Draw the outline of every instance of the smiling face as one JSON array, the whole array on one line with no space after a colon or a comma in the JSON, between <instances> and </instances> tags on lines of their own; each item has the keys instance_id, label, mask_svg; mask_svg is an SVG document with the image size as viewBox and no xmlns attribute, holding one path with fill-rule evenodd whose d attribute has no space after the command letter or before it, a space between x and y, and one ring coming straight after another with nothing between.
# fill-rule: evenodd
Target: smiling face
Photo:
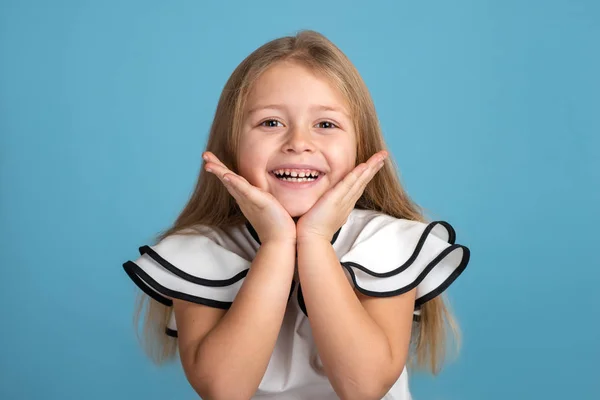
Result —
<instances>
[{"instance_id":1,"label":"smiling face","mask_svg":"<svg viewBox=\"0 0 600 400\"><path fill-rule=\"evenodd\" d=\"M253 185L272 194L293 217L304 215L325 192L341 180L355 167L356 149L356 136L348 105L341 93L323 77L316 75L308 69L296 63L288 62L279 62L268 69L257 79L247 99L238 153L239 173ZM283 180L279 178L284 173Z\"/></svg>"}]
</instances>

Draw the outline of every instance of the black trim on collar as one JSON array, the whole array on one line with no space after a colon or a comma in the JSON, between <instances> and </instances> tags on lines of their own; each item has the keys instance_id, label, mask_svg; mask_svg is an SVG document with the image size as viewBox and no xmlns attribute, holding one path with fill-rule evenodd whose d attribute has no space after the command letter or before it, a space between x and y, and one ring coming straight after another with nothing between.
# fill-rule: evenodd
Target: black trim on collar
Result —
<instances>
[{"instance_id":1,"label":"black trim on collar","mask_svg":"<svg viewBox=\"0 0 600 400\"><path fill-rule=\"evenodd\" d=\"M213 280L202 278L186 273L173 265L163 258L150 247L148 246L143 246L138 249L141 255L147 254L155 261L170 272L178 276L187 281L204 286L215 287L220 287L229 286L244 278L248 273L250 269L243 270L231 278L220 280Z\"/></svg>"},{"instance_id":2,"label":"black trim on collar","mask_svg":"<svg viewBox=\"0 0 600 400\"><path fill-rule=\"evenodd\" d=\"M172 290L161 285L157 282L135 263L131 261L127 261L123 266L126 272L138 287L154 299L167 306L172 306L172 301L167 297L188 301L193 303L200 304L215 308L224 309L229 309L233 303L204 298Z\"/></svg>"},{"instance_id":3,"label":"black trim on collar","mask_svg":"<svg viewBox=\"0 0 600 400\"><path fill-rule=\"evenodd\" d=\"M433 221L425 229L411 257L402 265L394 270L383 273L377 273L370 270L357 263L350 262L340 263L341 266L348 270L355 287L358 291L365 295L373 297L386 297L398 295L409 291L418 285L433 268L437 264L447 255L458 248L462 248L464 253L460 264L454 272L439 286L434 290L426 295L415 301L415 309L419 309L423 304L441 294L463 271L467 266L470 256L470 252L468 248L464 246L454 244L456 239L456 233L453 227L448 223L444 221ZM441 253L429 264L418 278L411 284L397 290L388 292L376 292L370 291L360 288L357 284L354 272L350 267L354 267L376 277L389 277L400 273L410 266L418 256L428 236L436 225L441 225L445 227L449 235L448 242L451 246ZM300 283L298 283L298 289L297 298L299 306L303 313L308 317L307 311ZM252 236L260 243L256 232L251 225L247 222L247 226ZM331 243L333 244L341 231L341 227L335 234ZM413 315L413 321L419 322L421 318L417 315Z\"/></svg>"},{"instance_id":4,"label":"black trim on collar","mask_svg":"<svg viewBox=\"0 0 600 400\"><path fill-rule=\"evenodd\" d=\"M133 282L147 295L158 302L166 306L172 306L172 301L156 292L148 287L136 273L139 268L136 264L131 261L126 261L123 265L124 270Z\"/></svg>"},{"instance_id":5,"label":"black trim on collar","mask_svg":"<svg viewBox=\"0 0 600 400\"><path fill-rule=\"evenodd\" d=\"M256 231L253 227L249 222L250 221L245 221L245 225L253 239L254 239L260 246L261 242L258 235ZM339 235L342 228L341 226L334 234L330 243L333 245L337 239Z\"/></svg>"},{"instance_id":6,"label":"black trim on collar","mask_svg":"<svg viewBox=\"0 0 600 400\"><path fill-rule=\"evenodd\" d=\"M297 298L299 306L302 311L307 318L308 316L307 311L303 295L301 288L301 284L299 282L298 287L298 289Z\"/></svg>"},{"instance_id":7,"label":"black trim on collar","mask_svg":"<svg viewBox=\"0 0 600 400\"><path fill-rule=\"evenodd\" d=\"M166 335L167 335L174 338L178 338L178 331L176 330L171 329L167 327L165 330Z\"/></svg>"},{"instance_id":8,"label":"black trim on collar","mask_svg":"<svg viewBox=\"0 0 600 400\"><path fill-rule=\"evenodd\" d=\"M406 270L417 258L428 236L436 225L441 225L445 227L449 234L448 243L452 245L449 249L455 249L457 246L469 250L463 246L454 245L454 243L456 236L455 232L452 226L446 222L442 221L433 221L424 230L413 252L409 258L404 264L393 270L382 273L378 273L370 270L357 263L349 262L343 263L352 266L372 276L382 278L394 276ZM447 248L445 252L449 252ZM468 254L467 259L468 261Z\"/></svg>"},{"instance_id":9,"label":"black trim on collar","mask_svg":"<svg viewBox=\"0 0 600 400\"><path fill-rule=\"evenodd\" d=\"M354 272L352 267L359 269L373 276L390 276L387 274L377 274L371 271L359 264L351 262L340 263L349 273L356 289L363 294L372 297L387 297L399 295L405 293L418 286L432 269L449 254L455 250L459 249L463 249L463 256L461 262L449 277L439 286L431 292L415 301L415 307L419 307L423 304L441 294L465 269L470 259L470 250L464 246L454 244L444 250L433 260L429 263L415 281L406 286L393 291L383 292L376 292L367 290L358 286ZM409 265L405 264L403 270Z\"/></svg>"},{"instance_id":10,"label":"black trim on collar","mask_svg":"<svg viewBox=\"0 0 600 400\"><path fill-rule=\"evenodd\" d=\"M291 299L293 292L294 291L296 282L293 280L292 280L290 292L288 296L287 303Z\"/></svg>"}]
</instances>

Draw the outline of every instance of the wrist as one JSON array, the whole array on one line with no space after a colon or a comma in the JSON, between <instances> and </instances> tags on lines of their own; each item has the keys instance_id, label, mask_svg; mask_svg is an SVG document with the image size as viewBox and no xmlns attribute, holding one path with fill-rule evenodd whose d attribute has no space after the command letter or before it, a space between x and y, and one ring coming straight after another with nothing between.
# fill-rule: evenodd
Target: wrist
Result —
<instances>
[{"instance_id":1,"label":"wrist","mask_svg":"<svg viewBox=\"0 0 600 400\"><path fill-rule=\"evenodd\" d=\"M288 247L294 249L295 249L297 242L296 238L275 238L271 239L265 239L267 240L261 242L261 247L265 246L268 247L273 247L284 248Z\"/></svg>"},{"instance_id":2,"label":"wrist","mask_svg":"<svg viewBox=\"0 0 600 400\"><path fill-rule=\"evenodd\" d=\"M301 235L297 237L296 241L298 246L303 245L317 245L321 243L331 244L331 238L329 238L323 235L317 234L307 234L305 235Z\"/></svg>"}]
</instances>

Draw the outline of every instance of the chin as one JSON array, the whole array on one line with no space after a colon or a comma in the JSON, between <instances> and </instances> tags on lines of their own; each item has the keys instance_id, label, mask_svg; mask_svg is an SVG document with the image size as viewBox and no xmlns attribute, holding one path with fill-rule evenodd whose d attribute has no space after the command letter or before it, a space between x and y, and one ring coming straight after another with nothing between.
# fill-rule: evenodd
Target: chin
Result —
<instances>
[{"instance_id":1,"label":"chin","mask_svg":"<svg viewBox=\"0 0 600 400\"><path fill-rule=\"evenodd\" d=\"M300 217L309 211L312 206L313 205L293 204L282 204L283 206L290 215L292 217Z\"/></svg>"}]
</instances>

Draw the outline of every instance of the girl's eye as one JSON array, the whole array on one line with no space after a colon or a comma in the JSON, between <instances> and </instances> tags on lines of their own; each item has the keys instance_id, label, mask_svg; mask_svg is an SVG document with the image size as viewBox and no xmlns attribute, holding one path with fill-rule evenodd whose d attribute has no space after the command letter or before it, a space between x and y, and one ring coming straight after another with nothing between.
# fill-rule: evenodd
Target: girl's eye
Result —
<instances>
[{"instance_id":1,"label":"girl's eye","mask_svg":"<svg viewBox=\"0 0 600 400\"><path fill-rule=\"evenodd\" d=\"M283 124L277 120L273 119L269 119L262 122L261 122L260 126L271 127L276 127L283 126Z\"/></svg>"},{"instance_id":2,"label":"girl's eye","mask_svg":"<svg viewBox=\"0 0 600 400\"><path fill-rule=\"evenodd\" d=\"M317 124L317 125L319 128L330 129L338 127L333 123L329 121L324 121Z\"/></svg>"}]
</instances>

